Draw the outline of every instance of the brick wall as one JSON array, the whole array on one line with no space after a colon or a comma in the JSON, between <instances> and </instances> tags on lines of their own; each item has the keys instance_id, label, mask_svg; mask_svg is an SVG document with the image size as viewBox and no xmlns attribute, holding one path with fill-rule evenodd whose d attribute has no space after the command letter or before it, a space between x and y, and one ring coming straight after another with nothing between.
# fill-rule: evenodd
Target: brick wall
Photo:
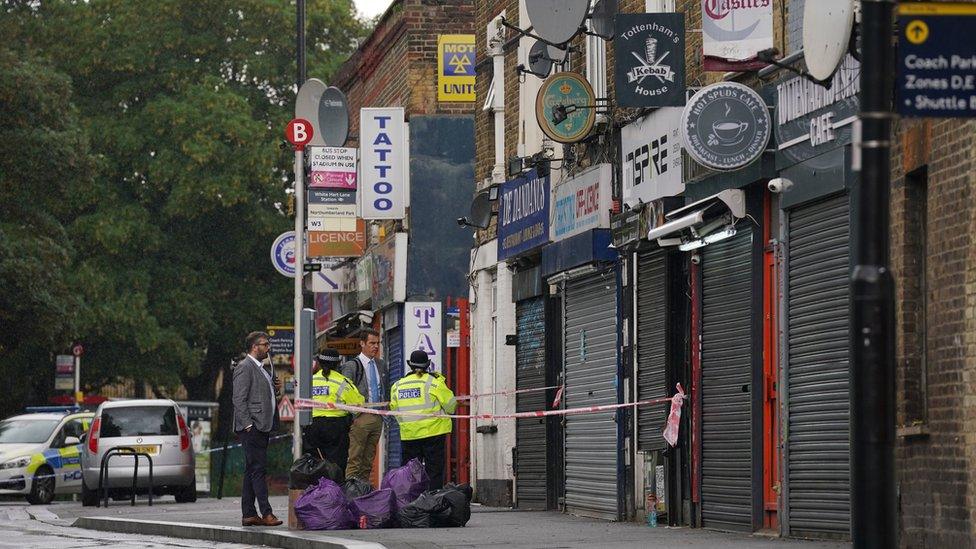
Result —
<instances>
[{"instance_id":1,"label":"brick wall","mask_svg":"<svg viewBox=\"0 0 976 549\"><path fill-rule=\"evenodd\" d=\"M976 144L976 123L947 120L916 121L904 120L896 125L893 153L891 212L891 264L896 283L897 373L899 441L897 450L902 547L974 547L976 516L976 447L976 319L972 313L976 304L976 271L974 261L972 187L976 183L974 151ZM927 185L913 184L911 175L927 167ZM927 295L921 294L920 274L924 265L927 279ZM927 231L920 235L920 219L926 219ZM925 206L925 217L918 211L919 205Z\"/></svg>"}]
</instances>

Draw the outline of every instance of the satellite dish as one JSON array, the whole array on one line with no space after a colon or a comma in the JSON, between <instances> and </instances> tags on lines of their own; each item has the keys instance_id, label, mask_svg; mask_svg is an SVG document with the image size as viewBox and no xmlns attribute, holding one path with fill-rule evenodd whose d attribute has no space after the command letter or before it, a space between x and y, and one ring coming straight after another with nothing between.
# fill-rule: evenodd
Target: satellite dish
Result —
<instances>
[{"instance_id":1,"label":"satellite dish","mask_svg":"<svg viewBox=\"0 0 976 549\"><path fill-rule=\"evenodd\" d=\"M535 75L541 78L547 77L552 69L553 62L547 50L548 46L543 42L537 40L530 49L528 54L529 70Z\"/></svg>"},{"instance_id":2,"label":"satellite dish","mask_svg":"<svg viewBox=\"0 0 976 549\"><path fill-rule=\"evenodd\" d=\"M526 10L530 20L536 32L545 40L557 44L561 44L569 41L577 34L588 14L589 0L526 0Z\"/></svg>"},{"instance_id":3,"label":"satellite dish","mask_svg":"<svg viewBox=\"0 0 976 549\"><path fill-rule=\"evenodd\" d=\"M614 27L615 17L618 12L618 0L599 0L594 7L591 17L591 29L593 33L606 40L612 39L614 35Z\"/></svg>"},{"instance_id":4,"label":"satellite dish","mask_svg":"<svg viewBox=\"0 0 976 549\"><path fill-rule=\"evenodd\" d=\"M334 86L330 86L322 93L318 107L318 126L319 133L327 146L334 147L341 147L345 145L349 131L349 112L346 97L342 91Z\"/></svg>"},{"instance_id":5,"label":"satellite dish","mask_svg":"<svg viewBox=\"0 0 976 549\"><path fill-rule=\"evenodd\" d=\"M557 64L561 64L565 62L568 55L568 49L563 49L549 44L546 48L548 56L551 62Z\"/></svg>"},{"instance_id":6,"label":"satellite dish","mask_svg":"<svg viewBox=\"0 0 976 549\"><path fill-rule=\"evenodd\" d=\"M489 226L492 213L492 204L487 191L483 191L475 196L470 207L470 213L468 221L469 225L483 229Z\"/></svg>"},{"instance_id":7,"label":"satellite dish","mask_svg":"<svg viewBox=\"0 0 976 549\"><path fill-rule=\"evenodd\" d=\"M295 117L311 121L313 128L313 134L312 139L305 145L310 146L325 146L322 136L321 125L319 122L319 106L321 98L326 89L325 84L320 80L315 78L311 78L304 83L299 89L296 99L295 108Z\"/></svg>"},{"instance_id":8,"label":"satellite dish","mask_svg":"<svg viewBox=\"0 0 976 549\"><path fill-rule=\"evenodd\" d=\"M806 65L811 76L821 81L827 81L832 77L848 49L855 9L855 0L819 0L815 2L806 2L804 8L802 33Z\"/></svg>"}]
</instances>

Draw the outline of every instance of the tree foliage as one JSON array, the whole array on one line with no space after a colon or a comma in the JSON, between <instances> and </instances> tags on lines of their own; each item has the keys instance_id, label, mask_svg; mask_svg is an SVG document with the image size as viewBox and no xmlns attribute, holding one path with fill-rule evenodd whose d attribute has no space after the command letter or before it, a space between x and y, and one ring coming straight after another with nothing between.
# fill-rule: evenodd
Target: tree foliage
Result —
<instances>
[{"instance_id":1,"label":"tree foliage","mask_svg":"<svg viewBox=\"0 0 976 549\"><path fill-rule=\"evenodd\" d=\"M5 373L26 369L49 381L53 357L73 341L84 342L83 384L93 389L128 377L164 389L184 384L195 399L213 399L214 380L248 331L291 319L291 281L274 272L267 257L271 240L292 224L282 210L290 180L291 153L279 147L284 125L292 116L295 87L294 4L277 0L159 0L153 3L112 0L25 2L7 0L0 5L0 33L6 37L0 69L0 189L19 198L12 211L0 208L0 321L6 329L0 341L0 366ZM365 30L350 0L307 1L309 75L326 80L355 47Z\"/></svg>"}]
</instances>

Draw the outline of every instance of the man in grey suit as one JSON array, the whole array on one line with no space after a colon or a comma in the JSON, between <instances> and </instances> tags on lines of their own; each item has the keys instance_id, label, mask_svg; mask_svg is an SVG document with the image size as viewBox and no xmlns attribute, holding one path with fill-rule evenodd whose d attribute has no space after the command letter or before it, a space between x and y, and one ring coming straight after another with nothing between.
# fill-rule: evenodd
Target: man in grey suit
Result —
<instances>
[{"instance_id":1,"label":"man in grey suit","mask_svg":"<svg viewBox=\"0 0 976 549\"><path fill-rule=\"evenodd\" d=\"M366 403L386 402L388 395L386 364L379 358L380 340L378 332L370 328L364 328L360 333L361 353L355 358L345 363L341 373L355 384L362 395L366 397ZM348 461L345 473L346 478L357 478L368 481L371 475L374 458L378 442L382 433L383 421L381 416L373 414L358 414L350 428Z\"/></svg>"},{"instance_id":2,"label":"man in grey suit","mask_svg":"<svg viewBox=\"0 0 976 549\"><path fill-rule=\"evenodd\" d=\"M245 457L245 470L243 478L242 499L242 526L276 526L283 523L273 513L270 505L266 478L267 450L271 434L278 426L277 402L278 380L263 366L263 360L267 357L270 346L269 337L265 332L252 332L244 339L248 353L234 368L233 379L234 429L242 443ZM259 516L255 507L255 499L262 514Z\"/></svg>"}]
</instances>

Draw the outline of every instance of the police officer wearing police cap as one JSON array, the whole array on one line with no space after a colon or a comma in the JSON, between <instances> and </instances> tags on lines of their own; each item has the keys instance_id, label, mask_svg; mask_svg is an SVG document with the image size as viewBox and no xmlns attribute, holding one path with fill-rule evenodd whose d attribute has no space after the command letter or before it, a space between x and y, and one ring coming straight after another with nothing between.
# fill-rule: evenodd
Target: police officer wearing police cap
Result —
<instances>
[{"instance_id":1,"label":"police officer wearing police cap","mask_svg":"<svg viewBox=\"0 0 976 549\"><path fill-rule=\"evenodd\" d=\"M455 411L457 404L454 394L447 385L442 375L428 372L431 362L427 354L421 350L412 351L407 365L412 371L394 384L391 389L390 409L405 412L414 412L418 415L395 416L400 425L400 433L403 462L417 457L423 461L430 480L430 489L438 489L443 486L444 476L446 435L452 432L452 420L435 414L451 414Z\"/></svg>"},{"instance_id":2,"label":"police officer wearing police cap","mask_svg":"<svg viewBox=\"0 0 976 549\"><path fill-rule=\"evenodd\" d=\"M336 408L317 407L312 409L312 423L304 430L305 446L315 455L317 449L324 458L336 464L344 471L347 464L349 445L349 430L352 420L350 412ZM312 400L325 404L330 403L340 403L348 405L360 405L366 400L353 383L339 372L338 368L343 359L335 349L327 348L315 357L319 369L312 377Z\"/></svg>"}]
</instances>

